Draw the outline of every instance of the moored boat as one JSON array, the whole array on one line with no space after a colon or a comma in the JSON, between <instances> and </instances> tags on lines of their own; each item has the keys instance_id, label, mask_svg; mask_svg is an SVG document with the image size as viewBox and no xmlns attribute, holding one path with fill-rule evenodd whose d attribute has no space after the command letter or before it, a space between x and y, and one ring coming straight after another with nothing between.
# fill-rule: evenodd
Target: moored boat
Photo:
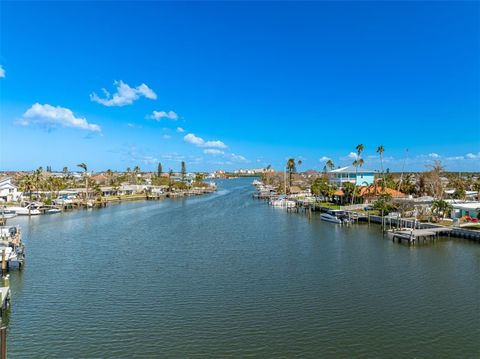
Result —
<instances>
[{"instance_id":1,"label":"moored boat","mask_svg":"<svg viewBox=\"0 0 480 359\"><path fill-rule=\"evenodd\" d=\"M331 210L326 213L322 213L320 216L320 219L326 221L337 224L345 224L350 222L349 218L348 217L344 211L336 210Z\"/></svg>"}]
</instances>

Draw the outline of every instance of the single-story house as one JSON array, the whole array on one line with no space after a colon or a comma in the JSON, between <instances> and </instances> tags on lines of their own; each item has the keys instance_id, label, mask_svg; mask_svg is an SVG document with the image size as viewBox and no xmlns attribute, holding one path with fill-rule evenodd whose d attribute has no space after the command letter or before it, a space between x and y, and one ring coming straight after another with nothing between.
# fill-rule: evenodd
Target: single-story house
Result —
<instances>
[{"instance_id":1,"label":"single-story house","mask_svg":"<svg viewBox=\"0 0 480 359\"><path fill-rule=\"evenodd\" d=\"M479 218L480 210L480 202L465 202L461 203L451 203L453 209L451 212L451 216L453 219L456 218L461 218L465 216L471 216L469 217Z\"/></svg>"}]
</instances>

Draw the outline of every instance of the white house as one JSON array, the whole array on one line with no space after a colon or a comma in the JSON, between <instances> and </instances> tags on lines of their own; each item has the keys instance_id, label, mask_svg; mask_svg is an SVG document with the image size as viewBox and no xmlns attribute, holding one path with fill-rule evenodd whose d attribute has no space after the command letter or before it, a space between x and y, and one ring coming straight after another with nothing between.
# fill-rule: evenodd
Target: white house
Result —
<instances>
[{"instance_id":1,"label":"white house","mask_svg":"<svg viewBox=\"0 0 480 359\"><path fill-rule=\"evenodd\" d=\"M21 192L17 192L17 186L13 185L11 182L11 178L9 177L5 177L0 179L0 201L9 202L16 202L21 196Z\"/></svg>"},{"instance_id":2,"label":"white house","mask_svg":"<svg viewBox=\"0 0 480 359\"><path fill-rule=\"evenodd\" d=\"M328 172L329 176L329 181L338 187L342 187L344 183L349 182L354 184L358 186L368 186L374 183L374 179L375 175L374 171L370 170L366 170L359 167L357 171L354 166L348 166L346 167L338 168Z\"/></svg>"}]
</instances>

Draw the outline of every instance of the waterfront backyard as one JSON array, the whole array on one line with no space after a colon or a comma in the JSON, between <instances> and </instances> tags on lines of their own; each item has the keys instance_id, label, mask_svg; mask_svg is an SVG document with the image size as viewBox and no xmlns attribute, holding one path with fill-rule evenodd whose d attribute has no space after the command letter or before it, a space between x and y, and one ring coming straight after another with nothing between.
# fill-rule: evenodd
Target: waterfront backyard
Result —
<instances>
[{"instance_id":1,"label":"waterfront backyard","mask_svg":"<svg viewBox=\"0 0 480 359\"><path fill-rule=\"evenodd\" d=\"M14 219L22 227L27 248L27 263L24 271L10 273L13 302L9 318L8 349L10 358L56 357L312 357L477 357L480 351L479 301L480 245L465 240L444 238L431 245L415 247L403 246L383 238L380 226L363 224L342 227L320 220L316 214L311 217L267 206L261 201L252 200L251 179L218 181L218 192L200 197L114 204L104 209L67 212L56 215Z\"/></svg>"}]
</instances>

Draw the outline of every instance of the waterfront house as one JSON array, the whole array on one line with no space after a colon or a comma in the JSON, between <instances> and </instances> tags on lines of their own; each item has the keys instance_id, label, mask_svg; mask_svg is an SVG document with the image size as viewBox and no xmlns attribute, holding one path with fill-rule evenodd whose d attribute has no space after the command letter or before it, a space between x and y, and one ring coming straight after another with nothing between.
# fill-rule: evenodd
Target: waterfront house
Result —
<instances>
[{"instance_id":1,"label":"waterfront house","mask_svg":"<svg viewBox=\"0 0 480 359\"><path fill-rule=\"evenodd\" d=\"M13 185L11 181L11 177L5 177L0 179L0 201L9 202L15 202L19 200L21 196L21 193L17 191L17 186Z\"/></svg>"},{"instance_id":2,"label":"waterfront house","mask_svg":"<svg viewBox=\"0 0 480 359\"><path fill-rule=\"evenodd\" d=\"M480 210L480 202L465 202L461 203L451 203L451 204L453 208L451 212L451 215L452 219L459 218L461 218L467 216L475 218L479 218Z\"/></svg>"},{"instance_id":3,"label":"waterfront house","mask_svg":"<svg viewBox=\"0 0 480 359\"><path fill-rule=\"evenodd\" d=\"M328 172L329 178L330 183L334 185L339 188L343 187L344 183L349 182L354 184L358 186L371 186L374 182L375 175L374 171L360 168L360 167L356 170L354 166L348 166L344 167L335 169Z\"/></svg>"}]
</instances>

